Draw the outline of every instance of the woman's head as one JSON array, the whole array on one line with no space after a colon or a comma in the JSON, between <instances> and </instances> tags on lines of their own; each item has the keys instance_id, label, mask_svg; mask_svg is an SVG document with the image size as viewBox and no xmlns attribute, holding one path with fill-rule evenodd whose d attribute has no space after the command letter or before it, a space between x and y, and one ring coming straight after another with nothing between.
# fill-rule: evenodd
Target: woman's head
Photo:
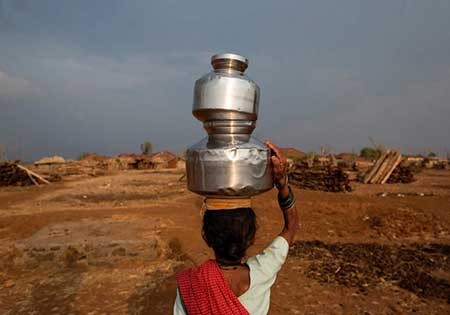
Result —
<instances>
[{"instance_id":1,"label":"woman's head","mask_svg":"<svg viewBox=\"0 0 450 315\"><path fill-rule=\"evenodd\" d=\"M254 211L250 208L237 208L239 209L221 210L212 210L206 211L203 217L203 224L202 235L208 246L214 250L217 260L222 263L234 263L239 262L245 255L247 249L254 241L256 230L256 217Z\"/></svg>"}]
</instances>

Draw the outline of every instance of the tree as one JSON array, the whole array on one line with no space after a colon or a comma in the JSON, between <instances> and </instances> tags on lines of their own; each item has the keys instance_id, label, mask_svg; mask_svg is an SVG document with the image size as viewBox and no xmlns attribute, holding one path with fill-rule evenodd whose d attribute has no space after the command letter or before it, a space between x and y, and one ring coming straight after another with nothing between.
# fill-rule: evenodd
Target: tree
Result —
<instances>
[{"instance_id":1,"label":"tree","mask_svg":"<svg viewBox=\"0 0 450 315\"><path fill-rule=\"evenodd\" d=\"M144 142L144 143L140 145L140 148L142 152L142 154L147 155L151 155L153 151L153 146L151 142L147 141Z\"/></svg>"},{"instance_id":2,"label":"tree","mask_svg":"<svg viewBox=\"0 0 450 315\"><path fill-rule=\"evenodd\" d=\"M431 151L428 153L428 157L436 157L437 155L437 154Z\"/></svg>"},{"instance_id":3,"label":"tree","mask_svg":"<svg viewBox=\"0 0 450 315\"><path fill-rule=\"evenodd\" d=\"M371 160L374 160L378 158L380 154L380 151L371 147L365 147L361 149L360 154L361 157Z\"/></svg>"}]
</instances>

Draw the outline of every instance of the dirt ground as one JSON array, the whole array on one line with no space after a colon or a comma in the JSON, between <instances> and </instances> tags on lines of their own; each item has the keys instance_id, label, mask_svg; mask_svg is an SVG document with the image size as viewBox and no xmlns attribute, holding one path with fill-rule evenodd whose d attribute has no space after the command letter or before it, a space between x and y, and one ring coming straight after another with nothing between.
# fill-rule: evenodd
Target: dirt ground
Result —
<instances>
[{"instance_id":1,"label":"dirt ground","mask_svg":"<svg viewBox=\"0 0 450 315\"><path fill-rule=\"evenodd\" d=\"M74 179L39 187L9 187L0 189L0 314L171 314L176 285L174 275L179 270L213 256L200 236L202 198L187 191L179 173L173 172L129 171L109 176ZM331 193L295 190L301 222L297 240L272 290L271 314L450 314L450 171L427 170L418 175L418 180L412 184L370 185L352 184L355 189L352 193ZM254 254L263 249L281 230L281 214L277 207L276 193L272 191L255 198L254 207L258 217L257 240L248 255Z\"/></svg>"}]
</instances>

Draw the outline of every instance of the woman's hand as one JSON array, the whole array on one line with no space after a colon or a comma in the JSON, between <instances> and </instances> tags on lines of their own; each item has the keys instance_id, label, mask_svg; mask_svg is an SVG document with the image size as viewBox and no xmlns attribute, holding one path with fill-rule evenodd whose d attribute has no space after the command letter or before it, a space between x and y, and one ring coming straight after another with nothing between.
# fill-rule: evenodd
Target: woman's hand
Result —
<instances>
[{"instance_id":1,"label":"woman's hand","mask_svg":"<svg viewBox=\"0 0 450 315\"><path fill-rule=\"evenodd\" d=\"M265 143L270 149L272 154L271 158L272 166L272 173L276 186L281 192L288 189L287 184L287 164L286 159L284 155L278 147L268 140L266 140Z\"/></svg>"},{"instance_id":2,"label":"woman's hand","mask_svg":"<svg viewBox=\"0 0 450 315\"><path fill-rule=\"evenodd\" d=\"M287 164L286 159L279 148L275 146L272 142L266 140L265 143L272 151L271 162L272 162L273 176L275 183L279 191L278 200L288 198L292 193L289 188L287 184ZM281 236L286 239L290 246L292 245L295 239L295 235L298 228L298 216L296 207L295 202L292 206L287 209L283 209L284 227L280 235ZM293 198L293 195L290 196Z\"/></svg>"}]
</instances>

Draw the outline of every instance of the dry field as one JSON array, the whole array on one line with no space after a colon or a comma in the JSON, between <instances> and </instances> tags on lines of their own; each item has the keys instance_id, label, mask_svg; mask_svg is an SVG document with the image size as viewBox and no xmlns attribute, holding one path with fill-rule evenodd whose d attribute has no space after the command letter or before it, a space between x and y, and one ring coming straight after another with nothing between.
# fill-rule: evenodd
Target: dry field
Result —
<instances>
[{"instance_id":1,"label":"dry field","mask_svg":"<svg viewBox=\"0 0 450 315\"><path fill-rule=\"evenodd\" d=\"M43 187L0 188L0 314L170 314L175 292L174 274L179 269L202 261L211 256L200 235L202 199L186 190L185 183L178 180L182 174L171 172L127 171L116 175L63 181ZM271 314L450 314L450 171L428 171L418 174L418 181L407 185L354 185L355 191L346 194L295 190L298 201L301 224L297 239L272 291ZM275 191L256 197L254 203L259 225L256 242L248 254L253 254L264 248L281 229L281 215L277 207Z\"/></svg>"}]
</instances>

